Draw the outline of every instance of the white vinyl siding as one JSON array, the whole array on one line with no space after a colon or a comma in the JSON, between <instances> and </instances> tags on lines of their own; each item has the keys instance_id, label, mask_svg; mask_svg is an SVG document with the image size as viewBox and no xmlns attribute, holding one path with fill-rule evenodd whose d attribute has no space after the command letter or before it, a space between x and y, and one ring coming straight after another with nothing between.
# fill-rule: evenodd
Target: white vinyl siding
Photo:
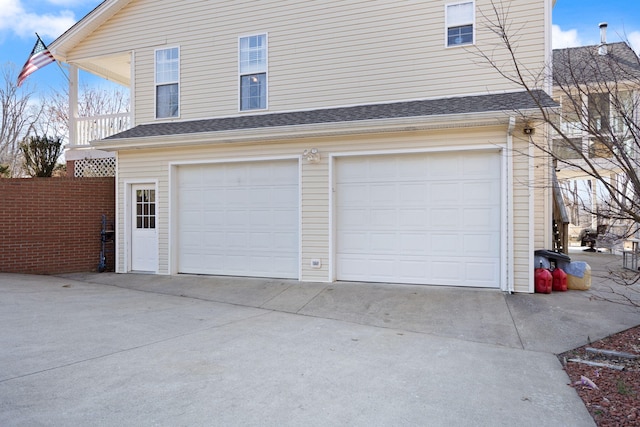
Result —
<instances>
[{"instance_id":1,"label":"white vinyl siding","mask_svg":"<svg viewBox=\"0 0 640 427\"><path fill-rule=\"evenodd\" d=\"M268 33L269 56L268 83L269 111L287 111L337 106L506 91L516 88L489 66L481 64L472 51L446 48L444 41L445 9L443 2L405 1L374 1L364 0L323 2L262 0L258 2L217 1L214 9L209 2L191 2L187 8L183 3L140 0L128 4L102 27L87 37L69 55L69 60L95 57L97 52L106 55L135 51L135 119L138 124L152 121L155 117L154 105L154 49L180 46L181 65L180 86L180 119L197 119L238 114L238 35ZM545 59L543 34L544 0L510 1L509 15L513 28L518 28L518 54L524 68L542 69ZM475 0L476 22L475 46L489 46L496 62L506 64L507 54L501 50L493 51L496 36L484 29L481 14L490 15L490 0Z\"/></svg>"}]
</instances>

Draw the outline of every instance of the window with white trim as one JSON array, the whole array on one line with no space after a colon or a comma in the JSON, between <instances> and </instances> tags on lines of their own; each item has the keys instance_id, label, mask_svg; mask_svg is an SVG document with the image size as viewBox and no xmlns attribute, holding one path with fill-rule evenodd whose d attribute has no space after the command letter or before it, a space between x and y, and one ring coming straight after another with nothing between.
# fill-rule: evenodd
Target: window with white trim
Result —
<instances>
[{"instance_id":1,"label":"window with white trim","mask_svg":"<svg viewBox=\"0 0 640 427\"><path fill-rule=\"evenodd\" d=\"M166 49L159 49L155 51L155 84L156 118L163 118L178 117L179 113L179 48L175 47Z\"/></svg>"},{"instance_id":2,"label":"window with white trim","mask_svg":"<svg viewBox=\"0 0 640 427\"><path fill-rule=\"evenodd\" d=\"M239 38L239 64L240 110L243 111L267 108L267 34L263 34Z\"/></svg>"},{"instance_id":3,"label":"window with white trim","mask_svg":"<svg viewBox=\"0 0 640 427\"><path fill-rule=\"evenodd\" d=\"M455 46L469 45L474 43L474 32L475 10L475 6L473 1L456 3L445 5L446 11L446 46L450 47Z\"/></svg>"}]
</instances>

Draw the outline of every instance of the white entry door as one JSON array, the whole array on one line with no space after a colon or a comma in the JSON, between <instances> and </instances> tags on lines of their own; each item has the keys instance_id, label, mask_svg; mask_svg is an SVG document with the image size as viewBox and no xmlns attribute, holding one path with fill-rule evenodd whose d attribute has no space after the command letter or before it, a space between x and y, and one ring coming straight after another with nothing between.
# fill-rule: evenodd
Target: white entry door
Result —
<instances>
[{"instance_id":1,"label":"white entry door","mask_svg":"<svg viewBox=\"0 0 640 427\"><path fill-rule=\"evenodd\" d=\"M158 246L156 212L156 191L154 185L133 185L131 193L131 225L131 266L130 270L135 271L156 272L158 261Z\"/></svg>"}]
</instances>

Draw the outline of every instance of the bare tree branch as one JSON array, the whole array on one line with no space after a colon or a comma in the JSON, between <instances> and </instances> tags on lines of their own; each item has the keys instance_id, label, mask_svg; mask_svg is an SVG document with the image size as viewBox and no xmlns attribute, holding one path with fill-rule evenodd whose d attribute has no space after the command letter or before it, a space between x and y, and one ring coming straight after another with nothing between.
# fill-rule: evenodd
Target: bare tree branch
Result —
<instances>
[{"instance_id":1,"label":"bare tree branch","mask_svg":"<svg viewBox=\"0 0 640 427\"><path fill-rule=\"evenodd\" d=\"M1 68L2 78L0 89L0 164L3 164L10 176L22 176L22 157L20 149L20 142L33 133L35 124L39 119L41 112L41 108L31 102L33 92L28 82L18 89L16 69L14 65L7 63Z\"/></svg>"}]
</instances>

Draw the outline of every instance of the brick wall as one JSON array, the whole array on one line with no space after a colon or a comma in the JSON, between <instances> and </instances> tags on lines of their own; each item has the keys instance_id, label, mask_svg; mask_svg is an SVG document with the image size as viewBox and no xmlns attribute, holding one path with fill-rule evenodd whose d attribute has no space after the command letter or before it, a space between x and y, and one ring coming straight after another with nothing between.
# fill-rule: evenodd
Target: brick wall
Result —
<instances>
[{"instance_id":1,"label":"brick wall","mask_svg":"<svg viewBox=\"0 0 640 427\"><path fill-rule=\"evenodd\" d=\"M115 215L115 182L112 178L46 178L0 179L0 272L40 274L54 274L97 270L100 258L101 241L100 237L102 214L106 214L108 220L114 221ZM107 256L107 270L113 270L114 254L110 252ZM113 242L106 246L113 250Z\"/></svg>"}]
</instances>

